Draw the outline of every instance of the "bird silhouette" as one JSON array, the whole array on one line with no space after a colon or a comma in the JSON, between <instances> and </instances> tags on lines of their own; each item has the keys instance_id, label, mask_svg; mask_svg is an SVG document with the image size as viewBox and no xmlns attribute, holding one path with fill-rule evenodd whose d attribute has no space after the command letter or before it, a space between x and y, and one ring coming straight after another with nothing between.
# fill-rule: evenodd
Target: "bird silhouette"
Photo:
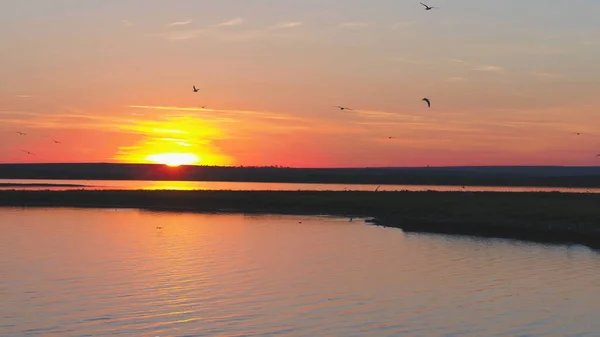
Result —
<instances>
[{"instance_id":1,"label":"bird silhouette","mask_svg":"<svg viewBox=\"0 0 600 337\"><path fill-rule=\"evenodd\" d=\"M19 135L24 136L26 135L26 133L18 131L16 131Z\"/></svg>"},{"instance_id":2,"label":"bird silhouette","mask_svg":"<svg viewBox=\"0 0 600 337\"><path fill-rule=\"evenodd\" d=\"M62 142L55 140L52 141L56 144L60 144Z\"/></svg>"},{"instance_id":3,"label":"bird silhouette","mask_svg":"<svg viewBox=\"0 0 600 337\"><path fill-rule=\"evenodd\" d=\"M337 106L333 106L339 108L341 110L347 110L352 111L352 109L342 106L338 105Z\"/></svg>"},{"instance_id":4,"label":"bird silhouette","mask_svg":"<svg viewBox=\"0 0 600 337\"><path fill-rule=\"evenodd\" d=\"M423 98L422 101L426 102L429 108L431 107L431 103L429 99L427 98Z\"/></svg>"},{"instance_id":5,"label":"bird silhouette","mask_svg":"<svg viewBox=\"0 0 600 337\"><path fill-rule=\"evenodd\" d=\"M196 88L194 84L193 89L194 90L192 91L197 92L200 90Z\"/></svg>"},{"instance_id":6,"label":"bird silhouette","mask_svg":"<svg viewBox=\"0 0 600 337\"><path fill-rule=\"evenodd\" d=\"M23 150L21 151L29 155L35 155L35 154L31 152L26 150Z\"/></svg>"},{"instance_id":7,"label":"bird silhouette","mask_svg":"<svg viewBox=\"0 0 600 337\"><path fill-rule=\"evenodd\" d=\"M156 229L163 229L163 227L156 227Z\"/></svg>"},{"instance_id":8,"label":"bird silhouette","mask_svg":"<svg viewBox=\"0 0 600 337\"><path fill-rule=\"evenodd\" d=\"M422 4L425 8L425 10L430 10L434 8L435 8L437 7L429 6L421 2L419 3Z\"/></svg>"},{"instance_id":9,"label":"bird silhouette","mask_svg":"<svg viewBox=\"0 0 600 337\"><path fill-rule=\"evenodd\" d=\"M206 105L202 105L201 107L200 105L201 109L205 109L206 107Z\"/></svg>"}]
</instances>

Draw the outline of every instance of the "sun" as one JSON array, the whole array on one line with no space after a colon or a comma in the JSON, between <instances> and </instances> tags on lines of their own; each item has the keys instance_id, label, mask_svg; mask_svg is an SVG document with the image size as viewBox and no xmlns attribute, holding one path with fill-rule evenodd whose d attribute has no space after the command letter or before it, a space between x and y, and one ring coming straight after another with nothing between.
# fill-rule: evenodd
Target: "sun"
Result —
<instances>
[{"instance_id":1,"label":"sun","mask_svg":"<svg viewBox=\"0 0 600 337\"><path fill-rule=\"evenodd\" d=\"M200 162L200 158L194 154L190 153L163 153L150 155L145 159L158 164L163 164L172 167L176 167L182 165L192 165Z\"/></svg>"}]
</instances>

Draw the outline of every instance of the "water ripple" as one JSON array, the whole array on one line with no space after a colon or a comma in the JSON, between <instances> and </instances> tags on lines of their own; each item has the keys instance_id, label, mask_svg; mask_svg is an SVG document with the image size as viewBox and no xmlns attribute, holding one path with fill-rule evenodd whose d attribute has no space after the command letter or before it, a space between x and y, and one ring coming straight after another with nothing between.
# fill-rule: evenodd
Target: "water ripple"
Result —
<instances>
[{"instance_id":1,"label":"water ripple","mask_svg":"<svg viewBox=\"0 0 600 337\"><path fill-rule=\"evenodd\" d=\"M33 336L378 336L488 336L525 335L598 336L600 331L596 313L600 308L600 255L586 248L575 246L549 246L501 240L478 239L423 235L405 235L399 230L378 228L329 217L207 215L97 210L31 210L3 209L0 224L0 296L4 305L0 307L0 337Z\"/></svg>"}]
</instances>

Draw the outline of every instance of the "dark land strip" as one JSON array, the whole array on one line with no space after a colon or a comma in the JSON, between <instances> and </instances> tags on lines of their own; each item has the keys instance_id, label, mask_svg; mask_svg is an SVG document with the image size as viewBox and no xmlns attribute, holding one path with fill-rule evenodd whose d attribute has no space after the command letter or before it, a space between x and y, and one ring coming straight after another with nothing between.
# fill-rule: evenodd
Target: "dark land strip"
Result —
<instances>
[{"instance_id":1,"label":"dark land strip","mask_svg":"<svg viewBox=\"0 0 600 337\"><path fill-rule=\"evenodd\" d=\"M86 187L90 187L89 185L75 184L68 184L48 183L0 183L0 188L8 188L12 187L21 188L29 188L50 187L82 187L80 188Z\"/></svg>"},{"instance_id":2,"label":"dark land strip","mask_svg":"<svg viewBox=\"0 0 600 337\"><path fill-rule=\"evenodd\" d=\"M600 167L554 167L550 166L530 167L513 167L509 166L487 167L436 167L406 168L296 168L274 167L236 167L194 166L168 167L164 165L146 164L78 163L69 164L0 164L0 179L110 180L203 181L252 182L303 183L338 184L411 185L525 186L538 187L600 187Z\"/></svg>"},{"instance_id":3,"label":"dark land strip","mask_svg":"<svg viewBox=\"0 0 600 337\"><path fill-rule=\"evenodd\" d=\"M369 222L381 226L400 228L406 232L434 233L515 239L560 244L581 244L600 250L600 195L584 193L565 193L439 192L412 192L260 191L94 191L82 190L60 191L37 191L9 190L0 192L0 207L74 207L97 208L135 208L157 211L247 213L326 215L353 217L370 217Z\"/></svg>"}]
</instances>

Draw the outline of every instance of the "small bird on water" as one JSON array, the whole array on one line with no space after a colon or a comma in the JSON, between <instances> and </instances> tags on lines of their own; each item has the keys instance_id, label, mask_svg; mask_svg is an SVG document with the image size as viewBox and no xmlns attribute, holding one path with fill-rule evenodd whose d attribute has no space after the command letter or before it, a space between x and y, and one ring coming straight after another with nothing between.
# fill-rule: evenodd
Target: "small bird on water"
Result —
<instances>
[{"instance_id":1,"label":"small bird on water","mask_svg":"<svg viewBox=\"0 0 600 337\"><path fill-rule=\"evenodd\" d=\"M427 98L423 98L422 101L426 102L429 108L431 107L431 103L429 99Z\"/></svg>"}]
</instances>

